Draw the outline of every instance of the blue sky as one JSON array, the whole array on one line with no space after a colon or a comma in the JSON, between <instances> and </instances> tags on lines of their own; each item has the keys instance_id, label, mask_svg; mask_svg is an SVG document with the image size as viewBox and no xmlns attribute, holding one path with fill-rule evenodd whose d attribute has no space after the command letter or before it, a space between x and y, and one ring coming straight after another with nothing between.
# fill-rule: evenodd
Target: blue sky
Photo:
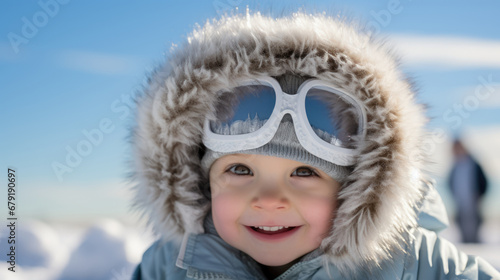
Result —
<instances>
[{"instance_id":1,"label":"blue sky","mask_svg":"<svg viewBox=\"0 0 500 280\"><path fill-rule=\"evenodd\" d=\"M341 14L368 24L378 35L388 40L401 56L404 70L415 82L419 91L419 100L429 105L430 129L442 128L469 131L470 143L481 143L476 152L488 162L490 175L500 174L500 164L490 157L500 152L495 144L500 136L500 22L498 15L500 1L488 1L290 1L284 6L283 2L230 0L200 1L144 1L140 2L108 1L71 1L42 0L38 1L0 1L0 85L1 89L0 116L2 131L0 138L0 166L5 169L9 166L15 167L19 174L19 211L25 218L58 219L93 219L99 216L124 217L127 213L127 193L123 191L126 180L129 146L126 139L133 108L128 100L134 96L144 82L147 73L162 60L173 44L181 45L193 27L234 8L256 10L276 15L302 7L309 12L324 11L328 14ZM53 164L66 164L68 156L73 166L70 171L57 175ZM79 160L70 155L79 149L87 154ZM487 141L481 142L477 130L489 135ZM92 144L85 134L94 135ZM445 165L437 172L442 176ZM455 106L461 106L466 110L461 112ZM0 192L1 202L5 194Z\"/></svg>"}]
</instances>

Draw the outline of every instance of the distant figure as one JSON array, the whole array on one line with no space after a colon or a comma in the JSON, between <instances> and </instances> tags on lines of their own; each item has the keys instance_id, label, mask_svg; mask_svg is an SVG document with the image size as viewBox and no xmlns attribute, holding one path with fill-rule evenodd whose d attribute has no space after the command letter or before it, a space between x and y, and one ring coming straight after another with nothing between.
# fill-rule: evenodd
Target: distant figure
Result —
<instances>
[{"instance_id":1,"label":"distant figure","mask_svg":"<svg viewBox=\"0 0 500 280\"><path fill-rule=\"evenodd\" d=\"M449 185L457 206L457 221L461 232L462 242L469 243L479 243L479 238L478 233L482 220L479 209L480 200L486 191L487 187L487 181L484 173L481 167L478 163L469 153L463 145L460 140L456 139L453 144L454 164L449 179Z\"/></svg>"}]
</instances>

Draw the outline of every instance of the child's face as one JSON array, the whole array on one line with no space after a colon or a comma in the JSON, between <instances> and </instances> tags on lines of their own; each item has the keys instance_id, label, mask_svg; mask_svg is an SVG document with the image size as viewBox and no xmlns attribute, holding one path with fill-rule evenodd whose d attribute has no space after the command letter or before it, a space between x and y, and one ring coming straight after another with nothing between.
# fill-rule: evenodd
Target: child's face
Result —
<instances>
[{"instance_id":1,"label":"child's face","mask_svg":"<svg viewBox=\"0 0 500 280\"><path fill-rule=\"evenodd\" d=\"M296 161L276 157L259 155L234 154L225 156L215 161L210 170L210 182L212 197L212 211L215 228L221 237L230 245L246 253L259 263L269 266L281 266L289 263L319 247L322 240L328 233L331 227L336 205L336 196L339 185L336 181L321 171L317 169ZM269 227L261 230L257 227Z\"/></svg>"}]
</instances>

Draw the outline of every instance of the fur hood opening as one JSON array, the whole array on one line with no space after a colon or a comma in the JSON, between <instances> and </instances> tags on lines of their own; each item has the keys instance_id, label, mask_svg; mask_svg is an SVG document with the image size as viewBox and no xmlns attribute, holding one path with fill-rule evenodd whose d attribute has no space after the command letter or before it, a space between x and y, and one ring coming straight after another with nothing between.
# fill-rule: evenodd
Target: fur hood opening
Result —
<instances>
[{"instance_id":1,"label":"fur hood opening","mask_svg":"<svg viewBox=\"0 0 500 280\"><path fill-rule=\"evenodd\" d=\"M199 156L204 118L214 118L214 108L217 101L216 92L234 87L239 80L265 76L279 76L287 73L324 80L356 96L363 104L367 113L366 139L358 145L359 156L356 164L338 194L339 204L331 231L320 247L330 261L344 271L349 271L360 265L374 266L391 257L391 249L403 246L407 241L409 230L416 225L416 210L422 198L422 155L419 145L423 136L425 120L422 106L416 103L412 88L400 71L390 49L366 35L355 26L324 15L297 14L277 19L265 17L257 13L228 17L207 23L193 32L185 44L178 48L151 76L137 107L136 123L132 135L134 158L135 206L148 218L156 233L166 239L180 239L185 232L203 233L203 219L210 209L210 203L200 190L199 184L206 184L201 176Z\"/></svg>"}]
</instances>

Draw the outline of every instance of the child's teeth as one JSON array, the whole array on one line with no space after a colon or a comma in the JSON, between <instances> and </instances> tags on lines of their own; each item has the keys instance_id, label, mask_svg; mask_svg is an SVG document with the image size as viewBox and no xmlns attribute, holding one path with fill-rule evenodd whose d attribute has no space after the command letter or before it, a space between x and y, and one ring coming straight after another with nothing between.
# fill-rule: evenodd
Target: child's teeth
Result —
<instances>
[{"instance_id":1,"label":"child's teeth","mask_svg":"<svg viewBox=\"0 0 500 280\"><path fill-rule=\"evenodd\" d=\"M276 231L280 230L284 228L283 226L276 226L272 227L262 226L257 227L262 230L269 231ZM284 227L287 228L289 227Z\"/></svg>"}]
</instances>

